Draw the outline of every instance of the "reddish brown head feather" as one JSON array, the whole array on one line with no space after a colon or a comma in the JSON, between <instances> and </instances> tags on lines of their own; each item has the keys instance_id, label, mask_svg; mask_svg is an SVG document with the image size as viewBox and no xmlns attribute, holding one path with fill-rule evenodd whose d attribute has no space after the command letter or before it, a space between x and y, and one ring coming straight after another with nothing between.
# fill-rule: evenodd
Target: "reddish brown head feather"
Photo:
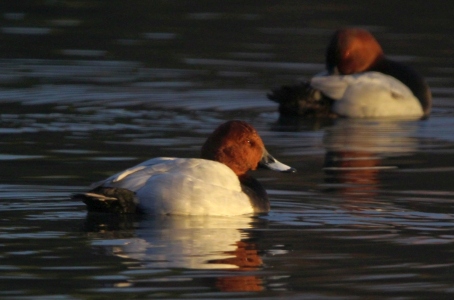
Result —
<instances>
[{"instance_id":1,"label":"reddish brown head feather","mask_svg":"<svg viewBox=\"0 0 454 300\"><path fill-rule=\"evenodd\" d=\"M245 122L241 121L229 121L219 126L208 138L202 147L201 154L201 158L218 161L228 166L239 176L244 175L247 171L256 169L260 160L263 155L264 144L257 132L252 126Z\"/></svg>"},{"instance_id":2,"label":"reddish brown head feather","mask_svg":"<svg viewBox=\"0 0 454 300\"><path fill-rule=\"evenodd\" d=\"M336 66L340 74L347 75L367 71L373 67L376 63L382 59L384 55L381 46L373 36L366 30L354 28L347 28L336 31L331 40L327 49L326 56L327 70L332 71Z\"/></svg>"}]
</instances>

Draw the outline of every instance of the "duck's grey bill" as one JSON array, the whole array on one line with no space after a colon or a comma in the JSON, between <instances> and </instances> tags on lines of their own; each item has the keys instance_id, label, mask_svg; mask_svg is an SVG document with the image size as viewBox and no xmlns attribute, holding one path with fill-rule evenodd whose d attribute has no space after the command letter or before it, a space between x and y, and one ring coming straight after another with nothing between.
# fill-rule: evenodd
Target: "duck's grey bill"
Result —
<instances>
[{"instance_id":1,"label":"duck's grey bill","mask_svg":"<svg viewBox=\"0 0 454 300\"><path fill-rule=\"evenodd\" d=\"M296 169L282 163L277 160L272 156L268 153L266 152L259 163L259 166L264 167L270 169L274 171L285 172L293 173L296 172Z\"/></svg>"}]
</instances>

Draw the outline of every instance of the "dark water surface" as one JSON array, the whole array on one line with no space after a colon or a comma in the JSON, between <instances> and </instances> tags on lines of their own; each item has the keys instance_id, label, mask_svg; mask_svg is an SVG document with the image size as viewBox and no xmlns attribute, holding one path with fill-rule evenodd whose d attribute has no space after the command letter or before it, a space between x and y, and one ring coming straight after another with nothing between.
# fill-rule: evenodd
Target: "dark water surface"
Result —
<instances>
[{"instance_id":1,"label":"dark water surface","mask_svg":"<svg viewBox=\"0 0 454 300\"><path fill-rule=\"evenodd\" d=\"M214 299L227 298L350 299L453 299L454 293L454 68L453 7L449 1L226 1L33 1L1 1L0 6L0 299ZM231 119L244 119L256 126L268 148L279 160L299 169L297 174L280 174L258 171L254 174L269 191L272 208L270 215L257 217L123 217L87 215L84 204L70 200L69 195L85 190L88 184L154 156L197 157L203 140L219 123ZM334 122L306 120L279 120L276 105L265 98L269 88L307 78L323 69L324 49L332 31L341 26L362 26L373 31L389 56L412 65L426 76L434 95L434 110L429 120L338 120Z\"/></svg>"}]
</instances>

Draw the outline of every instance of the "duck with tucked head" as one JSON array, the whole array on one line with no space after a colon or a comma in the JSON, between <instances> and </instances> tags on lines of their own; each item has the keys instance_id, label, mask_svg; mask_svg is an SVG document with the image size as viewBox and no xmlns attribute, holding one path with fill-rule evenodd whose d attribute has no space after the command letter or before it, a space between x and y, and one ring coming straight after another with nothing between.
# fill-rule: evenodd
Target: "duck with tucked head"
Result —
<instances>
[{"instance_id":1,"label":"duck with tucked head","mask_svg":"<svg viewBox=\"0 0 454 300\"><path fill-rule=\"evenodd\" d=\"M356 28L345 28L335 32L326 50L326 72L314 77L308 82L303 82L298 85L288 85L274 90L267 97L278 103L281 115L295 115L325 117L334 117L338 116L356 118L385 117L425 117L429 115L431 110L432 98L429 86L421 75L411 67L387 58L380 45L371 33L365 30Z\"/></svg>"},{"instance_id":2,"label":"duck with tucked head","mask_svg":"<svg viewBox=\"0 0 454 300\"><path fill-rule=\"evenodd\" d=\"M92 185L90 192L74 195L73 198L81 200L87 205L88 211L99 212L162 214L191 215L221 215L225 216L269 212L270 206L266 191L256 179L246 173L250 170L255 170L259 165L273 170L285 172L296 172L293 168L281 163L272 157L267 151L262 140L256 130L248 123L236 120L227 122L221 125L208 137L201 150L201 158L153 158Z\"/></svg>"}]
</instances>

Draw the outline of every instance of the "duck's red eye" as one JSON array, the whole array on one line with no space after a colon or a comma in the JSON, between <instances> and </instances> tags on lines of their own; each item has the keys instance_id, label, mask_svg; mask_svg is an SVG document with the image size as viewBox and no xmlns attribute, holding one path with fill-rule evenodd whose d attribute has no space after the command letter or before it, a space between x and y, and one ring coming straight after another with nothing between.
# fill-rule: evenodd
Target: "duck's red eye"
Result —
<instances>
[{"instance_id":1,"label":"duck's red eye","mask_svg":"<svg viewBox=\"0 0 454 300\"><path fill-rule=\"evenodd\" d=\"M253 146L253 142L249 139L247 139L246 142L247 143L251 146Z\"/></svg>"}]
</instances>

